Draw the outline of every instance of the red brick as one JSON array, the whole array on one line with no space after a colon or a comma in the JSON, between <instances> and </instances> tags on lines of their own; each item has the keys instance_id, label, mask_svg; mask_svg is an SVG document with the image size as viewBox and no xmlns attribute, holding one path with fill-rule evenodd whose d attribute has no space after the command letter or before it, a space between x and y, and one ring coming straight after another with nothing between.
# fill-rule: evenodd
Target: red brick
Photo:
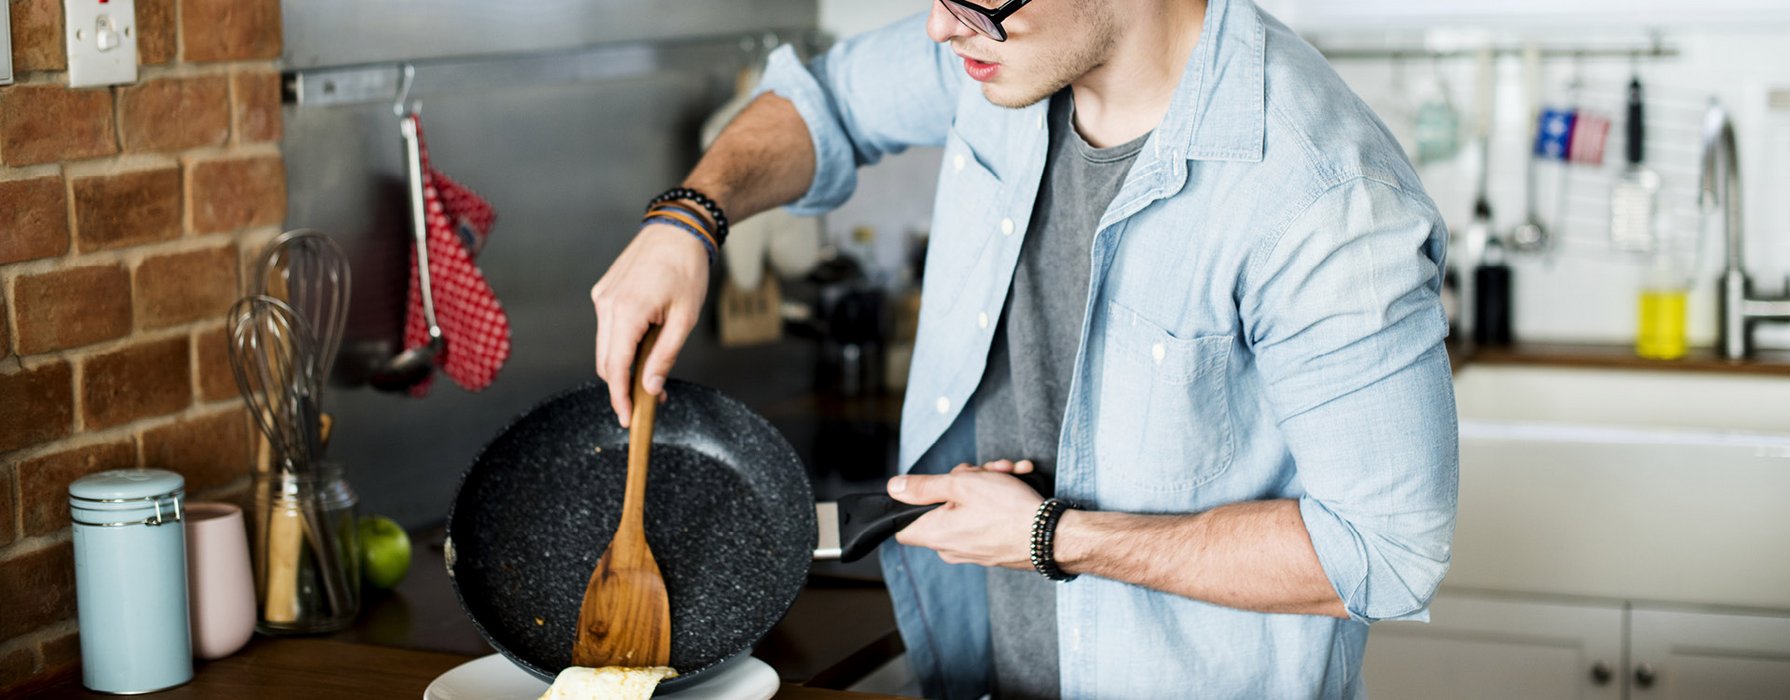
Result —
<instances>
[{"instance_id":1,"label":"red brick","mask_svg":"<svg viewBox=\"0 0 1790 700\"><path fill-rule=\"evenodd\" d=\"M41 642L40 649L43 661L41 675L55 675L67 672L80 663L80 648L78 632L70 632Z\"/></svg>"},{"instance_id":2,"label":"red brick","mask_svg":"<svg viewBox=\"0 0 1790 700\"><path fill-rule=\"evenodd\" d=\"M73 421L73 397L72 368L65 362L57 361L39 367L0 372L0 407L5 407L6 417L0 421L0 454L65 437L71 433Z\"/></svg>"},{"instance_id":3,"label":"red brick","mask_svg":"<svg viewBox=\"0 0 1790 700\"><path fill-rule=\"evenodd\" d=\"M71 89L56 85L19 85L0 90L0 161L15 166L111 155L118 151L114 136L113 101L109 88Z\"/></svg>"},{"instance_id":4,"label":"red brick","mask_svg":"<svg viewBox=\"0 0 1790 700\"><path fill-rule=\"evenodd\" d=\"M16 311L18 352L23 356L82 346L125 336L131 329L131 304L129 275L121 265L100 265L56 270L35 275L22 275L16 281L12 300Z\"/></svg>"},{"instance_id":5,"label":"red brick","mask_svg":"<svg viewBox=\"0 0 1790 700\"><path fill-rule=\"evenodd\" d=\"M175 168L156 169L77 178L73 180L75 235L82 252L177 238L181 232L182 198L180 172Z\"/></svg>"},{"instance_id":6,"label":"red brick","mask_svg":"<svg viewBox=\"0 0 1790 700\"><path fill-rule=\"evenodd\" d=\"M144 467L173 471L185 476L188 493L194 493L222 486L250 473L252 466L246 414L241 410L229 410L145 431L141 436Z\"/></svg>"},{"instance_id":7,"label":"red brick","mask_svg":"<svg viewBox=\"0 0 1790 700\"><path fill-rule=\"evenodd\" d=\"M145 65L165 64L173 59L176 48L174 6L175 0L138 0L135 4L137 22L139 63Z\"/></svg>"},{"instance_id":8,"label":"red brick","mask_svg":"<svg viewBox=\"0 0 1790 700\"><path fill-rule=\"evenodd\" d=\"M213 61L278 58L281 48L280 0L180 0L180 21L184 47L183 58L188 61Z\"/></svg>"},{"instance_id":9,"label":"red brick","mask_svg":"<svg viewBox=\"0 0 1790 700\"><path fill-rule=\"evenodd\" d=\"M197 377L200 399L204 401L215 401L240 397L229 358L229 349L227 333L223 327L209 331L203 331L195 335L195 351L197 355Z\"/></svg>"},{"instance_id":10,"label":"red brick","mask_svg":"<svg viewBox=\"0 0 1790 700\"><path fill-rule=\"evenodd\" d=\"M64 255L69 250L68 209L65 186L61 177L51 176L25 180L0 181L0 201L7 205L0 208L0 264Z\"/></svg>"},{"instance_id":11,"label":"red brick","mask_svg":"<svg viewBox=\"0 0 1790 700\"><path fill-rule=\"evenodd\" d=\"M29 645L23 645L0 654L0 694L15 689L34 679L33 674L36 664L36 657Z\"/></svg>"},{"instance_id":12,"label":"red brick","mask_svg":"<svg viewBox=\"0 0 1790 700\"><path fill-rule=\"evenodd\" d=\"M228 308L238 295L237 250L232 245L212 249L147 257L137 268L134 280L137 317L143 328L157 328L209 318L223 318Z\"/></svg>"},{"instance_id":13,"label":"red brick","mask_svg":"<svg viewBox=\"0 0 1790 700\"><path fill-rule=\"evenodd\" d=\"M0 563L0 568L6 575L0 577L0 600L6 601L6 615L0 615L0 639L9 639L73 617L76 608L72 543L64 542L35 552L10 557Z\"/></svg>"},{"instance_id":14,"label":"red brick","mask_svg":"<svg viewBox=\"0 0 1790 700\"><path fill-rule=\"evenodd\" d=\"M122 145L125 152L170 151L225 144L229 134L230 111L229 82L224 75L213 75L187 78L168 78L152 80L120 90L118 95L123 141Z\"/></svg>"},{"instance_id":15,"label":"red brick","mask_svg":"<svg viewBox=\"0 0 1790 700\"><path fill-rule=\"evenodd\" d=\"M182 337L139 344L105 354L91 356L83 360L83 385L81 389L84 425L89 430L109 427L148 417L171 414L186 408L191 402L189 338Z\"/></svg>"},{"instance_id":16,"label":"red brick","mask_svg":"<svg viewBox=\"0 0 1790 700\"><path fill-rule=\"evenodd\" d=\"M0 464L0 547L9 544L17 538L18 532L16 521L18 506L17 494L14 488L13 473L11 466Z\"/></svg>"},{"instance_id":17,"label":"red brick","mask_svg":"<svg viewBox=\"0 0 1790 700\"><path fill-rule=\"evenodd\" d=\"M271 70L233 73L233 100L237 140L242 143L267 142L279 140L282 134L281 92L281 75Z\"/></svg>"},{"instance_id":18,"label":"red brick","mask_svg":"<svg viewBox=\"0 0 1790 700\"><path fill-rule=\"evenodd\" d=\"M4 359L12 356L10 332L10 325L7 317L9 314L7 311L8 307L3 297L0 297L0 359Z\"/></svg>"},{"instance_id":19,"label":"red brick","mask_svg":"<svg viewBox=\"0 0 1790 700\"><path fill-rule=\"evenodd\" d=\"M84 476L102 471L137 467L136 451L132 442L125 440L64 450L23 461L17 465L20 505L25 536L37 536L55 532L69 526L68 501L68 488L71 483Z\"/></svg>"},{"instance_id":20,"label":"red brick","mask_svg":"<svg viewBox=\"0 0 1790 700\"><path fill-rule=\"evenodd\" d=\"M286 185L282 158L276 155L234 159L206 160L190 159L187 164L189 182L188 186L193 229L197 233L225 232L248 227L279 225L285 217Z\"/></svg>"},{"instance_id":21,"label":"red brick","mask_svg":"<svg viewBox=\"0 0 1790 700\"><path fill-rule=\"evenodd\" d=\"M16 0L12 5L12 45L15 71L57 71L66 69L66 51L63 40L63 3L58 0Z\"/></svg>"}]
</instances>

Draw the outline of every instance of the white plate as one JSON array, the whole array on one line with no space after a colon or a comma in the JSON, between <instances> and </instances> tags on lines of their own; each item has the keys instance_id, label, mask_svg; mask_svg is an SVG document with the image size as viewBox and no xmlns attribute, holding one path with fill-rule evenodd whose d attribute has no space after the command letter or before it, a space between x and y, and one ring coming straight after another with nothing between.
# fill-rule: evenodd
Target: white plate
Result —
<instances>
[{"instance_id":1,"label":"white plate","mask_svg":"<svg viewBox=\"0 0 1790 700\"><path fill-rule=\"evenodd\" d=\"M492 654L460 665L439 676L426 688L424 700L536 700L550 687L500 654ZM746 657L733 663L723 671L697 684L673 693L655 696L682 700L766 700L772 697L780 686L780 678L768 664L753 657Z\"/></svg>"}]
</instances>

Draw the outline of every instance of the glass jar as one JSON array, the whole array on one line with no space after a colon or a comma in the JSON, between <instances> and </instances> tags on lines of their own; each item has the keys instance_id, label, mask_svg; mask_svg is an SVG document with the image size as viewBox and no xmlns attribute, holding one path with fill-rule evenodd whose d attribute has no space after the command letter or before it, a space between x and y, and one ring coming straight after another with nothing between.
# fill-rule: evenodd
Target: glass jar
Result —
<instances>
[{"instance_id":1,"label":"glass jar","mask_svg":"<svg viewBox=\"0 0 1790 700\"><path fill-rule=\"evenodd\" d=\"M335 631L347 627L359 613L361 577L356 512L358 498L344 478L340 464L325 462L314 468L279 468L256 475L254 482L255 556L258 631L269 634L303 634Z\"/></svg>"}]
</instances>

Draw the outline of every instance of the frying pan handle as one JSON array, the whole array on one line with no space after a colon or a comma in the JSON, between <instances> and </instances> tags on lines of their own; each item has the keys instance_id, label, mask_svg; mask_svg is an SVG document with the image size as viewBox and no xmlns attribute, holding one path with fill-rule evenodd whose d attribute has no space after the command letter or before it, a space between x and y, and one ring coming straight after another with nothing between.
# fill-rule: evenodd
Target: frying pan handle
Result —
<instances>
[{"instance_id":1,"label":"frying pan handle","mask_svg":"<svg viewBox=\"0 0 1790 700\"><path fill-rule=\"evenodd\" d=\"M844 496L838 500L839 538L841 548L840 561L845 562L855 561L871 553L886 540L924 514L938 508L940 504L912 505L899 502L884 493L863 493Z\"/></svg>"},{"instance_id":2,"label":"frying pan handle","mask_svg":"<svg viewBox=\"0 0 1790 700\"><path fill-rule=\"evenodd\" d=\"M871 553L886 540L941 504L913 505L899 502L881 491L842 496L837 503L839 558L843 563L855 561ZM1048 475L1035 472L1018 477L1042 495L1054 495L1054 480Z\"/></svg>"}]
</instances>

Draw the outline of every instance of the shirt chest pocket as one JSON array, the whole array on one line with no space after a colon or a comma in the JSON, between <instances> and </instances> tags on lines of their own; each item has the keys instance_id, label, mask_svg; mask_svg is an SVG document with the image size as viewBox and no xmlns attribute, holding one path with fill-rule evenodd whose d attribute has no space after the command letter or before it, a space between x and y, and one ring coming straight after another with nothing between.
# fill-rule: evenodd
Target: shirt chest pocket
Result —
<instances>
[{"instance_id":1,"label":"shirt chest pocket","mask_svg":"<svg viewBox=\"0 0 1790 700\"><path fill-rule=\"evenodd\" d=\"M1103 350L1095 433L1096 474L1099 479L1117 478L1126 488L1155 493L1191 491L1223 473L1230 465L1236 450L1227 369L1235 338L1231 335L1180 337L1161 328L1123 305L1112 303L1102 334Z\"/></svg>"}]
</instances>

